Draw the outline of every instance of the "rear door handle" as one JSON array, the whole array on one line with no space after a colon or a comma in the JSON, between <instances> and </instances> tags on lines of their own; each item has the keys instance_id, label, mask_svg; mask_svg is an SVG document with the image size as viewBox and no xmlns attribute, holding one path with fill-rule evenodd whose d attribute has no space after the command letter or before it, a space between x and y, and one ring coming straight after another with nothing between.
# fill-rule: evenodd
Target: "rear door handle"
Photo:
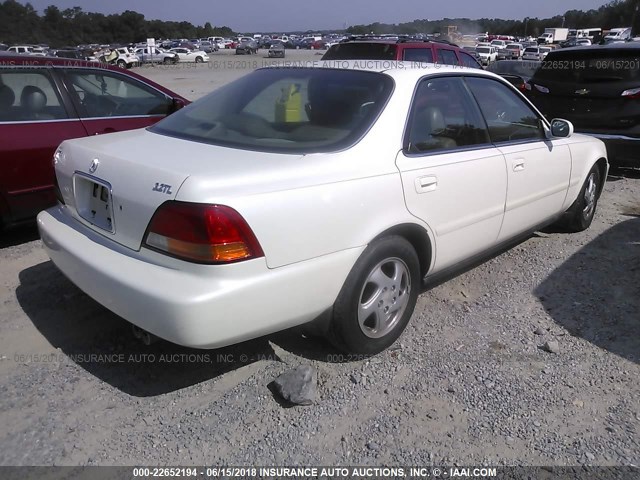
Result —
<instances>
[{"instance_id":1,"label":"rear door handle","mask_svg":"<svg viewBox=\"0 0 640 480\"><path fill-rule=\"evenodd\" d=\"M518 172L524 170L525 168L525 163L523 159L518 159L513 162L513 170L514 172Z\"/></svg>"},{"instance_id":2,"label":"rear door handle","mask_svg":"<svg viewBox=\"0 0 640 480\"><path fill-rule=\"evenodd\" d=\"M415 180L415 188L418 193L424 193L436 190L438 182L436 176L428 176L420 177Z\"/></svg>"}]
</instances>

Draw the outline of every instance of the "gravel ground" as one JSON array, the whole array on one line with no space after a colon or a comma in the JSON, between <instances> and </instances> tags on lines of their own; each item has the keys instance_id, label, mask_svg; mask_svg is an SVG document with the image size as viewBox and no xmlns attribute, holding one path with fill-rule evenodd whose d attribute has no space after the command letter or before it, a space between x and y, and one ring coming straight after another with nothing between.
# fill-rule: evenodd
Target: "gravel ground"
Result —
<instances>
[{"instance_id":1,"label":"gravel ground","mask_svg":"<svg viewBox=\"0 0 640 480\"><path fill-rule=\"evenodd\" d=\"M205 465L383 464L640 465L640 177L636 174L609 177L592 228L580 234L539 233L507 251L421 295L409 327L394 348L370 359L343 356L320 339L305 338L295 329L216 351L192 350L161 342L146 348L132 338L128 324L96 303L63 277L48 260L33 228L25 228L0 238L0 465L117 465L150 464ZM215 70L202 65L199 69L139 69L144 73L193 99L244 71L240 69ZM280 374L303 363L313 365L318 371L318 400L313 406L287 407L270 391L269 384ZM559 346L556 354L539 347L554 340ZM302 59L314 54L292 52Z\"/></svg>"}]
</instances>

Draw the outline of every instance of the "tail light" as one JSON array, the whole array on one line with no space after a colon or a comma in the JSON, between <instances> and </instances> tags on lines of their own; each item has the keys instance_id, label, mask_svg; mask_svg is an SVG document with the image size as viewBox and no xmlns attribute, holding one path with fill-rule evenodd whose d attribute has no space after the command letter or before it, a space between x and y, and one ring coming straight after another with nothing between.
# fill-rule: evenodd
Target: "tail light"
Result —
<instances>
[{"instance_id":1,"label":"tail light","mask_svg":"<svg viewBox=\"0 0 640 480\"><path fill-rule=\"evenodd\" d=\"M621 96L627 98L632 99L636 99L640 98L640 88L635 88L633 89L629 89L622 92Z\"/></svg>"},{"instance_id":2,"label":"tail light","mask_svg":"<svg viewBox=\"0 0 640 480\"><path fill-rule=\"evenodd\" d=\"M59 147L55 152L53 158L53 175L54 193L56 198L61 204L65 204L60 188L57 177L56 169L55 168L57 164L64 161L64 153Z\"/></svg>"},{"instance_id":3,"label":"tail light","mask_svg":"<svg viewBox=\"0 0 640 480\"><path fill-rule=\"evenodd\" d=\"M228 206L169 201L160 206L154 215L147 229L144 242L148 247L176 257L195 262L213 264L230 263L264 256L262 249L250 227L238 212Z\"/></svg>"}]
</instances>

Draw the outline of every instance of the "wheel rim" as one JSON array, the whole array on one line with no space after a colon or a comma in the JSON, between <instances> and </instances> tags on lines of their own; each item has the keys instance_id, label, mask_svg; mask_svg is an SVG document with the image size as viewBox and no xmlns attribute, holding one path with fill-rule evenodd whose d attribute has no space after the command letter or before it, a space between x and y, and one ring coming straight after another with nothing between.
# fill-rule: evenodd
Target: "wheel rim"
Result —
<instances>
[{"instance_id":1,"label":"wheel rim","mask_svg":"<svg viewBox=\"0 0 640 480\"><path fill-rule=\"evenodd\" d=\"M411 279L408 267L404 261L398 258L388 258L377 264L370 272L364 284L359 297L358 306L358 322L363 334L370 338L379 338L383 337L393 330L402 317L408 304L411 288Z\"/></svg>"},{"instance_id":2,"label":"wheel rim","mask_svg":"<svg viewBox=\"0 0 640 480\"><path fill-rule=\"evenodd\" d=\"M586 219L591 216L595 208L597 187L595 177L595 173L591 173L588 178L584 194L584 202L583 215Z\"/></svg>"}]
</instances>

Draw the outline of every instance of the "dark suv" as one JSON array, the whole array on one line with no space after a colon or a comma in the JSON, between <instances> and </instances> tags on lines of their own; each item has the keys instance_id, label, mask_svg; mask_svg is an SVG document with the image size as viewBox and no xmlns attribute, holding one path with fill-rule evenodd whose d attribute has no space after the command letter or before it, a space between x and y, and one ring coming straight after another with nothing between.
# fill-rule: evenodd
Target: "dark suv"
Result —
<instances>
[{"instance_id":1,"label":"dark suv","mask_svg":"<svg viewBox=\"0 0 640 480\"><path fill-rule=\"evenodd\" d=\"M446 41L414 39L410 38L397 40L369 39L365 37L347 40L331 46L321 60L373 60L404 61L426 63L434 63L452 65L457 65L475 68L482 68L475 58L457 46Z\"/></svg>"},{"instance_id":2,"label":"dark suv","mask_svg":"<svg viewBox=\"0 0 640 480\"><path fill-rule=\"evenodd\" d=\"M576 131L598 137L606 143L611 166L640 166L640 44L628 43L598 46L569 48L550 52L530 81L530 90L526 93L532 101L547 118L561 117L572 122Z\"/></svg>"}]
</instances>

